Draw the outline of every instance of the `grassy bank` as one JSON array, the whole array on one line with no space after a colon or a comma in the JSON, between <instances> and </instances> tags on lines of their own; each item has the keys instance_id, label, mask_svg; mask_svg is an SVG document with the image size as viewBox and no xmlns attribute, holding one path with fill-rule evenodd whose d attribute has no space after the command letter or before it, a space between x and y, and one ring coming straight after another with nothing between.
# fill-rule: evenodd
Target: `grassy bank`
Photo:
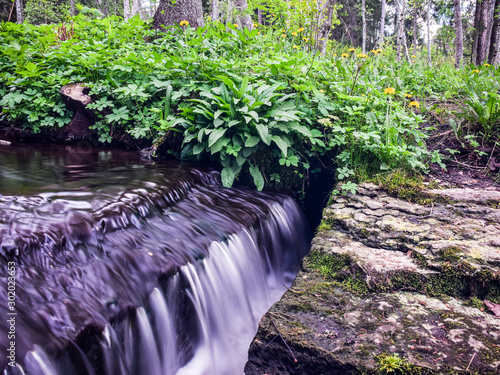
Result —
<instances>
[{"instance_id":1,"label":"grassy bank","mask_svg":"<svg viewBox=\"0 0 500 375\"><path fill-rule=\"evenodd\" d=\"M424 129L426 114L437 113L444 116L457 140L478 153L487 145L493 145L499 140L500 120L499 69L490 66L454 68L447 60L428 68L423 58L416 56L410 61L396 62L391 46L364 54L347 46L330 44L326 55L315 54L308 30L274 29L257 24L252 31L238 29L235 25L210 24L197 30L182 25L167 32L151 30L150 25L135 17L127 23L118 18L87 20L82 14L69 24L36 26L3 23L0 27L0 103L2 118L37 133L46 128L61 128L70 122L72 115L60 98L59 89L69 83L83 82L90 88L95 101L90 105L100 116L94 127L100 142L110 142L118 130L154 143L173 135L183 138L183 146L179 156L188 159L209 158L222 165L222 182L229 187L242 172L249 174L258 188L278 185L287 173L303 181L323 168L334 168L346 191L355 191L358 179L394 169L425 171L432 162L442 163L443 154L425 147L429 129ZM442 104L450 102L462 104L451 109Z\"/></svg>"}]
</instances>

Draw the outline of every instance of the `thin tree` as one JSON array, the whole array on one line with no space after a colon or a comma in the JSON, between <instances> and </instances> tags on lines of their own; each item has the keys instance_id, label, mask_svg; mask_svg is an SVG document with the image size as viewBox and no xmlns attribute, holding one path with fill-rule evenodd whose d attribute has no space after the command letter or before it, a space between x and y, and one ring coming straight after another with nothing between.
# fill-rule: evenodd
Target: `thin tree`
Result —
<instances>
[{"instance_id":1,"label":"thin tree","mask_svg":"<svg viewBox=\"0 0 500 375\"><path fill-rule=\"evenodd\" d=\"M16 8L16 22L19 24L23 23L24 19L23 7L23 3L22 0L15 0Z\"/></svg>"},{"instance_id":2,"label":"thin tree","mask_svg":"<svg viewBox=\"0 0 500 375\"><path fill-rule=\"evenodd\" d=\"M332 22L335 9L335 0L327 0L323 3L323 7L318 6L318 10L319 26L316 33L316 38L317 42L316 46L318 51L322 53L326 52L327 41L329 37L332 27Z\"/></svg>"},{"instance_id":3,"label":"thin tree","mask_svg":"<svg viewBox=\"0 0 500 375\"><path fill-rule=\"evenodd\" d=\"M220 13L219 6L219 0L212 0L211 16L211 20L214 22L219 20L219 11Z\"/></svg>"},{"instance_id":4,"label":"thin tree","mask_svg":"<svg viewBox=\"0 0 500 375\"><path fill-rule=\"evenodd\" d=\"M160 28L166 26L178 25L181 21L188 21L190 26L195 28L204 26L203 16L202 1L200 0L179 0L175 1L165 0L160 0L159 5L155 13L153 21L153 26L156 28Z\"/></svg>"},{"instance_id":5,"label":"thin tree","mask_svg":"<svg viewBox=\"0 0 500 375\"><path fill-rule=\"evenodd\" d=\"M486 58L487 33L488 29L488 0L482 0L480 3L479 17L477 42L476 59L476 65L480 65L483 64Z\"/></svg>"},{"instance_id":6,"label":"thin tree","mask_svg":"<svg viewBox=\"0 0 500 375\"><path fill-rule=\"evenodd\" d=\"M124 10L124 19L127 20L130 18L130 0L123 0Z\"/></svg>"},{"instance_id":7,"label":"thin tree","mask_svg":"<svg viewBox=\"0 0 500 375\"><path fill-rule=\"evenodd\" d=\"M75 15L75 0L70 0L70 13L71 17L74 17Z\"/></svg>"},{"instance_id":8,"label":"thin tree","mask_svg":"<svg viewBox=\"0 0 500 375\"><path fill-rule=\"evenodd\" d=\"M248 7L247 0L234 0L235 10L235 14L237 21L238 24L242 26L242 28L247 27L245 28L251 29L252 25L252 20L250 16L247 12Z\"/></svg>"},{"instance_id":9,"label":"thin tree","mask_svg":"<svg viewBox=\"0 0 500 375\"><path fill-rule=\"evenodd\" d=\"M413 55L416 55L417 51L417 45L418 41L417 32L417 3L418 2L414 1L413 6L413 12L412 16L413 20Z\"/></svg>"},{"instance_id":10,"label":"thin tree","mask_svg":"<svg viewBox=\"0 0 500 375\"><path fill-rule=\"evenodd\" d=\"M379 46L380 47L383 45L385 36L385 27L386 7L386 0L382 0L381 5L381 10L380 27Z\"/></svg>"},{"instance_id":11,"label":"thin tree","mask_svg":"<svg viewBox=\"0 0 500 375\"><path fill-rule=\"evenodd\" d=\"M497 59L498 51L499 48L498 43L499 38L498 31L499 33L500 11L500 0L495 0L493 22L491 34L490 44L489 48L488 61L491 64L495 64Z\"/></svg>"},{"instance_id":12,"label":"thin tree","mask_svg":"<svg viewBox=\"0 0 500 375\"><path fill-rule=\"evenodd\" d=\"M427 54L428 66L431 66L431 45L430 26L431 6L431 0L428 0L427 9Z\"/></svg>"},{"instance_id":13,"label":"thin tree","mask_svg":"<svg viewBox=\"0 0 500 375\"><path fill-rule=\"evenodd\" d=\"M455 37L456 35L455 42L455 64L456 68L459 68L462 62L463 54L463 31L461 13L461 7L460 0L454 0L454 17Z\"/></svg>"},{"instance_id":14,"label":"thin tree","mask_svg":"<svg viewBox=\"0 0 500 375\"><path fill-rule=\"evenodd\" d=\"M362 53L365 54L366 52L366 40L367 34L366 36L367 31L366 19L366 7L365 0L362 0Z\"/></svg>"},{"instance_id":15,"label":"thin tree","mask_svg":"<svg viewBox=\"0 0 500 375\"><path fill-rule=\"evenodd\" d=\"M396 11L398 16L397 27L397 62L401 61L401 50L403 42L403 37L404 29L403 31L404 21L404 16L406 8L406 0L403 0L403 3L401 8L398 1L399 0L396 0Z\"/></svg>"},{"instance_id":16,"label":"thin tree","mask_svg":"<svg viewBox=\"0 0 500 375\"><path fill-rule=\"evenodd\" d=\"M140 14L141 6L141 1L139 0L132 0L132 7L131 11L130 16L131 17L135 16L136 14Z\"/></svg>"}]
</instances>

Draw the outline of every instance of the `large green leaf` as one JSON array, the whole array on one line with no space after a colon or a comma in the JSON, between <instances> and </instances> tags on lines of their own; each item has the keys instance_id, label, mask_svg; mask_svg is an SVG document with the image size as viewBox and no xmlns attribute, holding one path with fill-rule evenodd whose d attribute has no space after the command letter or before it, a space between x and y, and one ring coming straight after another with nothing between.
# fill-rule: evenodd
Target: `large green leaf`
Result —
<instances>
[{"instance_id":1,"label":"large green leaf","mask_svg":"<svg viewBox=\"0 0 500 375\"><path fill-rule=\"evenodd\" d=\"M261 191L263 189L264 185L264 179L261 172L258 167L250 164L249 167L249 171L252 177L257 190Z\"/></svg>"},{"instance_id":2,"label":"large green leaf","mask_svg":"<svg viewBox=\"0 0 500 375\"><path fill-rule=\"evenodd\" d=\"M218 129L214 129L211 133L208 140L208 147L211 148L214 143L222 137L225 133L227 129L228 128L216 128Z\"/></svg>"},{"instance_id":3,"label":"large green leaf","mask_svg":"<svg viewBox=\"0 0 500 375\"><path fill-rule=\"evenodd\" d=\"M256 128L262 140L266 145L270 145L272 139L267 126L259 124L256 124Z\"/></svg>"},{"instance_id":4,"label":"large green leaf","mask_svg":"<svg viewBox=\"0 0 500 375\"><path fill-rule=\"evenodd\" d=\"M286 141L279 136L273 134L272 139L282 152L284 157L288 156L287 155L287 150L288 146Z\"/></svg>"}]
</instances>

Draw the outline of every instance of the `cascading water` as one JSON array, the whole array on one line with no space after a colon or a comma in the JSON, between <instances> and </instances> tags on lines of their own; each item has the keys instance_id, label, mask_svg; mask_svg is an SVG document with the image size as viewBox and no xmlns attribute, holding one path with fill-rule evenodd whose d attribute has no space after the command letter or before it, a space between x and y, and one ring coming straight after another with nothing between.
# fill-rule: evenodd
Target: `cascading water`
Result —
<instances>
[{"instance_id":1,"label":"cascading water","mask_svg":"<svg viewBox=\"0 0 500 375\"><path fill-rule=\"evenodd\" d=\"M219 184L217 172L171 163L155 164L138 162L133 155L121 152L95 151L68 147L61 149L10 146L0 148L0 247L3 266L0 272L3 293L0 298L0 350L0 365L6 374L64 374L232 375L242 373L249 344L255 333L258 322L273 302L277 300L298 269L299 260L308 250L307 227L295 202L288 197L241 189L226 189ZM7 294L10 263L15 265L15 304L13 309ZM9 317L15 317L15 364L8 358L11 341L7 335L12 331Z\"/></svg>"}]
</instances>

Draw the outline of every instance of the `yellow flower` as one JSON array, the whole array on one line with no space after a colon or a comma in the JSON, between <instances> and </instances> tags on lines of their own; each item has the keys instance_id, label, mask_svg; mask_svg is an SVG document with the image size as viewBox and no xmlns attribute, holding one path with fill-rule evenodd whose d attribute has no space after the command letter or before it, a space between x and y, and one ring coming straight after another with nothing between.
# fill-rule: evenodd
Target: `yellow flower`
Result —
<instances>
[{"instance_id":1,"label":"yellow flower","mask_svg":"<svg viewBox=\"0 0 500 375\"><path fill-rule=\"evenodd\" d=\"M186 20L184 20L179 23L179 24L181 27L186 26L190 25L188 24L190 23Z\"/></svg>"},{"instance_id":2,"label":"yellow flower","mask_svg":"<svg viewBox=\"0 0 500 375\"><path fill-rule=\"evenodd\" d=\"M253 27L256 28L260 27L259 26L257 23L253 23Z\"/></svg>"},{"instance_id":3,"label":"yellow flower","mask_svg":"<svg viewBox=\"0 0 500 375\"><path fill-rule=\"evenodd\" d=\"M337 54L333 54L333 57L337 57Z\"/></svg>"},{"instance_id":4,"label":"yellow flower","mask_svg":"<svg viewBox=\"0 0 500 375\"><path fill-rule=\"evenodd\" d=\"M359 58L365 58L368 56L365 54L361 53L356 56Z\"/></svg>"},{"instance_id":5,"label":"yellow flower","mask_svg":"<svg viewBox=\"0 0 500 375\"><path fill-rule=\"evenodd\" d=\"M240 27L239 26L239 25L235 23L235 24L232 25L236 28Z\"/></svg>"},{"instance_id":6,"label":"yellow flower","mask_svg":"<svg viewBox=\"0 0 500 375\"><path fill-rule=\"evenodd\" d=\"M303 37L304 42L308 42L309 38L304 37L304 39Z\"/></svg>"},{"instance_id":7,"label":"yellow flower","mask_svg":"<svg viewBox=\"0 0 500 375\"><path fill-rule=\"evenodd\" d=\"M394 95L395 93L395 89L391 87L389 87L384 90L384 94L390 95Z\"/></svg>"},{"instance_id":8,"label":"yellow flower","mask_svg":"<svg viewBox=\"0 0 500 375\"><path fill-rule=\"evenodd\" d=\"M299 35L295 32L292 32L291 35L295 37L295 36Z\"/></svg>"},{"instance_id":9,"label":"yellow flower","mask_svg":"<svg viewBox=\"0 0 500 375\"><path fill-rule=\"evenodd\" d=\"M258 32L256 33L259 35L262 33Z\"/></svg>"},{"instance_id":10,"label":"yellow flower","mask_svg":"<svg viewBox=\"0 0 500 375\"><path fill-rule=\"evenodd\" d=\"M410 98L413 96L410 94L406 93L405 96L406 98Z\"/></svg>"},{"instance_id":11,"label":"yellow flower","mask_svg":"<svg viewBox=\"0 0 500 375\"><path fill-rule=\"evenodd\" d=\"M411 58L415 59L416 57L416 55L411 55Z\"/></svg>"},{"instance_id":12,"label":"yellow flower","mask_svg":"<svg viewBox=\"0 0 500 375\"><path fill-rule=\"evenodd\" d=\"M340 56L343 58L347 58L348 56L348 54L346 53L344 53Z\"/></svg>"},{"instance_id":13,"label":"yellow flower","mask_svg":"<svg viewBox=\"0 0 500 375\"><path fill-rule=\"evenodd\" d=\"M409 107L413 107L418 108L420 107L418 102L414 101L413 101L409 103Z\"/></svg>"},{"instance_id":14,"label":"yellow flower","mask_svg":"<svg viewBox=\"0 0 500 375\"><path fill-rule=\"evenodd\" d=\"M473 73L479 73L479 70L477 69L472 70Z\"/></svg>"},{"instance_id":15,"label":"yellow flower","mask_svg":"<svg viewBox=\"0 0 500 375\"><path fill-rule=\"evenodd\" d=\"M284 33L287 31L284 29L281 30L283 34Z\"/></svg>"},{"instance_id":16,"label":"yellow flower","mask_svg":"<svg viewBox=\"0 0 500 375\"><path fill-rule=\"evenodd\" d=\"M294 50L295 49L299 49L299 47L297 45L293 45Z\"/></svg>"},{"instance_id":17,"label":"yellow flower","mask_svg":"<svg viewBox=\"0 0 500 375\"><path fill-rule=\"evenodd\" d=\"M489 67L491 65L487 63L484 64L485 67Z\"/></svg>"},{"instance_id":18,"label":"yellow flower","mask_svg":"<svg viewBox=\"0 0 500 375\"><path fill-rule=\"evenodd\" d=\"M348 51L348 52L352 52L355 51L355 48L350 48Z\"/></svg>"},{"instance_id":19,"label":"yellow flower","mask_svg":"<svg viewBox=\"0 0 500 375\"><path fill-rule=\"evenodd\" d=\"M324 93L324 90L320 89L319 91L322 93Z\"/></svg>"},{"instance_id":20,"label":"yellow flower","mask_svg":"<svg viewBox=\"0 0 500 375\"><path fill-rule=\"evenodd\" d=\"M302 27L298 29L298 31L299 33L305 31L305 28Z\"/></svg>"},{"instance_id":21,"label":"yellow flower","mask_svg":"<svg viewBox=\"0 0 500 375\"><path fill-rule=\"evenodd\" d=\"M379 53L379 51L377 50L372 50L371 53L375 54L375 55Z\"/></svg>"},{"instance_id":22,"label":"yellow flower","mask_svg":"<svg viewBox=\"0 0 500 375\"><path fill-rule=\"evenodd\" d=\"M284 38L287 36L284 34L282 34L281 37Z\"/></svg>"}]
</instances>

